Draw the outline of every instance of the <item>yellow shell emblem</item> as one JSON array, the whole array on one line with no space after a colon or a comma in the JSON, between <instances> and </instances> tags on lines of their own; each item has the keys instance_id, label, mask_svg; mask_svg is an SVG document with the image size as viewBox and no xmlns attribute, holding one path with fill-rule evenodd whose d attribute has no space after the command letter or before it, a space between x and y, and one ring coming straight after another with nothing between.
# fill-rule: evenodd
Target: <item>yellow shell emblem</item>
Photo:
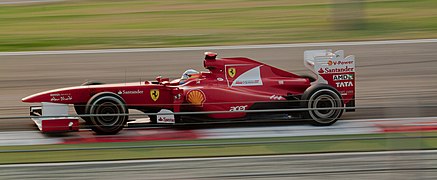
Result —
<instances>
[{"instance_id":1,"label":"yellow shell emblem","mask_svg":"<svg viewBox=\"0 0 437 180\"><path fill-rule=\"evenodd\" d=\"M192 104L195 105L201 106L205 102L206 98L204 93L200 90L191 90L193 91L188 92L187 97L187 101Z\"/></svg>"},{"instance_id":2,"label":"yellow shell emblem","mask_svg":"<svg viewBox=\"0 0 437 180\"><path fill-rule=\"evenodd\" d=\"M236 74L236 69L234 68L229 68L228 70L228 74L232 79Z\"/></svg>"}]
</instances>

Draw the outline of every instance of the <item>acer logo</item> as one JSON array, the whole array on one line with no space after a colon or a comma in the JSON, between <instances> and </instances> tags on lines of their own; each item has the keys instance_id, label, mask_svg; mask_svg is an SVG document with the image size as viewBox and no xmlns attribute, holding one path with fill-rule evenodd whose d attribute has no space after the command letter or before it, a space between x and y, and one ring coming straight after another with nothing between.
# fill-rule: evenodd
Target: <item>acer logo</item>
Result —
<instances>
[{"instance_id":1,"label":"acer logo","mask_svg":"<svg viewBox=\"0 0 437 180\"><path fill-rule=\"evenodd\" d=\"M230 107L230 110L228 111L245 111L248 105L243 105L245 106L234 106Z\"/></svg>"}]
</instances>

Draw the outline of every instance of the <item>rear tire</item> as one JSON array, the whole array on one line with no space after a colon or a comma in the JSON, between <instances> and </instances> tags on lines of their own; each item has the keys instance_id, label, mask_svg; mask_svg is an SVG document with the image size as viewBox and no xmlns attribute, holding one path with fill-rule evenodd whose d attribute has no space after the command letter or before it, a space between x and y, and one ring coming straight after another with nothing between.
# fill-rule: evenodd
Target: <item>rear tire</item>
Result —
<instances>
[{"instance_id":1,"label":"rear tire","mask_svg":"<svg viewBox=\"0 0 437 180\"><path fill-rule=\"evenodd\" d=\"M342 108L344 105L340 95L337 90L328 85L320 84L315 87L311 87L307 93L307 90L302 99L303 108L308 108L312 109L317 108ZM310 123L317 126L328 126L334 124L341 116L344 110L342 109L323 109L319 110L309 110L304 112L304 119L311 119Z\"/></svg>"},{"instance_id":2,"label":"rear tire","mask_svg":"<svg viewBox=\"0 0 437 180\"><path fill-rule=\"evenodd\" d=\"M92 115L93 114L128 114L128 110L125 105L122 99L115 95L109 94L107 95L95 95L90 101L87 105L87 113ZM128 119L127 115L121 115L117 116L90 116L91 129L98 134L106 134L104 135L112 134L116 134L123 129L126 124Z\"/></svg>"}]
</instances>

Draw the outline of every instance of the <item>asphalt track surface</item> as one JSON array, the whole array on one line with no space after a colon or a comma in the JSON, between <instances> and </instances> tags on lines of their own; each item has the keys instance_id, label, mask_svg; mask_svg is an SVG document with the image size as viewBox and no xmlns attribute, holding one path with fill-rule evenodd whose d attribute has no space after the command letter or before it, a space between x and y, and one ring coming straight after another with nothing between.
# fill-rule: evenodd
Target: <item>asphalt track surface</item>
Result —
<instances>
[{"instance_id":1,"label":"asphalt track surface","mask_svg":"<svg viewBox=\"0 0 437 180\"><path fill-rule=\"evenodd\" d=\"M241 46L234 48L187 48L159 51L101 51L82 53L51 53L10 54L0 53L0 116L28 116L28 104L20 103L21 98L34 93L51 89L78 85L87 80L94 80L109 83L152 80L158 75L165 77L178 78L184 70L191 68L202 70L203 52L211 50L218 52L219 57L229 57L244 56L299 74L311 74L303 65L303 51L313 49L343 49L347 55L351 54L356 55L357 69L356 81L357 101L357 106L378 106L378 108L366 109L360 109L353 113L347 113L343 116L344 120L371 118L409 117L428 117L437 115L437 108L424 107L437 104L437 41L419 41L407 43L390 42L386 43L330 44L314 44L310 46L299 46L301 45L264 47L246 49ZM21 130L35 130L33 123L30 119L0 119L0 131ZM380 106L401 106L409 106L401 108L380 108Z\"/></svg>"},{"instance_id":2,"label":"asphalt track surface","mask_svg":"<svg viewBox=\"0 0 437 180\"><path fill-rule=\"evenodd\" d=\"M433 150L424 151L402 151L343 153L319 154L288 155L233 157L177 159L137 160L90 162L52 163L0 165L0 177L7 179L292 179L296 178L303 179L382 179L396 179L400 180L407 179L437 179L437 151Z\"/></svg>"}]
</instances>

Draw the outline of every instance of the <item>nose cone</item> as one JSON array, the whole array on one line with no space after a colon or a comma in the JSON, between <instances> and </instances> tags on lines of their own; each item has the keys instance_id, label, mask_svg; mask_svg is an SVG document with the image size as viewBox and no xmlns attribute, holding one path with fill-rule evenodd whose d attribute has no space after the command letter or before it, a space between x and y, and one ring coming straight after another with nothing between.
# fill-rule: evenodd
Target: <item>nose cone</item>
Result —
<instances>
[{"instance_id":1,"label":"nose cone","mask_svg":"<svg viewBox=\"0 0 437 180\"><path fill-rule=\"evenodd\" d=\"M32 97L33 96L28 96L21 99L22 102L27 102L27 103L31 101Z\"/></svg>"},{"instance_id":2,"label":"nose cone","mask_svg":"<svg viewBox=\"0 0 437 180\"><path fill-rule=\"evenodd\" d=\"M48 94L43 92L44 93L39 93L28 96L23 98L22 101L23 102L30 103L39 102L43 102L43 99L46 99L46 96L50 96Z\"/></svg>"},{"instance_id":3,"label":"nose cone","mask_svg":"<svg viewBox=\"0 0 437 180\"><path fill-rule=\"evenodd\" d=\"M72 87L57 89L42 92L28 96L22 99L22 102L31 103L47 102L58 103L72 104L84 101L86 102L90 95L88 86L74 86L76 87Z\"/></svg>"}]
</instances>

